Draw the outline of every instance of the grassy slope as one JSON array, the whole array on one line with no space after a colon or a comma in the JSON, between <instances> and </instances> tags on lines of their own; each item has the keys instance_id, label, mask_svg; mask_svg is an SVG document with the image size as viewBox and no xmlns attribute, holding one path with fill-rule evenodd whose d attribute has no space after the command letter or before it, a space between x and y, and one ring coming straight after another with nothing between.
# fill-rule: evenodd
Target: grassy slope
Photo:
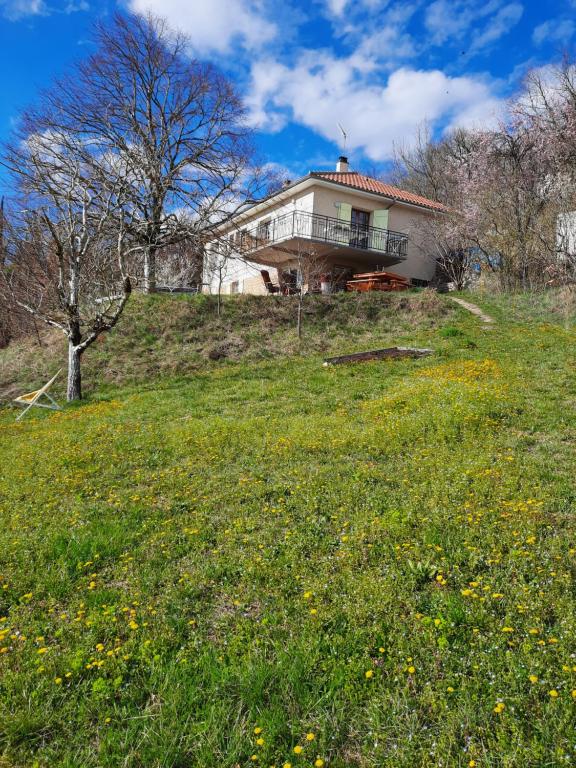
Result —
<instances>
[{"instance_id":1,"label":"grassy slope","mask_svg":"<svg viewBox=\"0 0 576 768\"><path fill-rule=\"evenodd\" d=\"M409 340L415 330L424 331L451 311L434 293L424 292L390 296L341 294L330 297L309 297L304 304L304 340L299 344L296 334L296 300L279 297L240 296L226 302L220 319L216 312L216 298L207 296L133 296L116 330L102 337L85 354L83 367L87 394L93 393L95 382L112 386L131 384L142 386L156 385L158 378L175 377L222 367L222 361L258 361L299 354L324 353L355 349L356 345L395 342L406 334ZM65 367L66 351L63 336L59 332L41 330L42 348L35 337L0 352L0 403L39 385L37 381L46 381L60 367ZM218 365L209 364L213 357L221 357ZM61 394L65 391L63 379L59 385Z\"/></svg>"},{"instance_id":2,"label":"grassy slope","mask_svg":"<svg viewBox=\"0 0 576 768\"><path fill-rule=\"evenodd\" d=\"M307 767L322 759L330 767L499 766L556 766L574 763L576 698L575 527L573 509L574 324L526 301L510 312L503 299L485 304L501 321L496 329L483 332L477 319L458 309L443 321L449 328L417 327L401 339L437 348L435 358L325 369L317 355L201 367L196 375L142 391L136 386L101 393L92 403L14 425L12 413L0 417L0 577L0 744L7 766L277 766ZM392 337L388 313L377 323L372 342Z\"/></svg>"}]
</instances>

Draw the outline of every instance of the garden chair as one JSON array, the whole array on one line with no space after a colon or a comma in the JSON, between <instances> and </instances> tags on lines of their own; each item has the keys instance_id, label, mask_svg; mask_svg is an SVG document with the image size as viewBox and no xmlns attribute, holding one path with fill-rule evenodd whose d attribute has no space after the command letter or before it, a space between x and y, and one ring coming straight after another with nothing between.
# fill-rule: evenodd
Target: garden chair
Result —
<instances>
[{"instance_id":1,"label":"garden chair","mask_svg":"<svg viewBox=\"0 0 576 768\"><path fill-rule=\"evenodd\" d=\"M280 286L274 284L271 280L269 272L266 270L260 270L261 275L263 279L264 284L268 293L271 294L275 294L280 292Z\"/></svg>"},{"instance_id":2,"label":"garden chair","mask_svg":"<svg viewBox=\"0 0 576 768\"><path fill-rule=\"evenodd\" d=\"M32 407L39 407L54 410L61 410L61 408L51 396L48 391L61 372L61 368L53 378L48 381L41 389L19 396L13 401L20 406L24 406L25 410L19 414L16 420L20 420ZM39 402L42 397L49 400L50 404Z\"/></svg>"}]
</instances>

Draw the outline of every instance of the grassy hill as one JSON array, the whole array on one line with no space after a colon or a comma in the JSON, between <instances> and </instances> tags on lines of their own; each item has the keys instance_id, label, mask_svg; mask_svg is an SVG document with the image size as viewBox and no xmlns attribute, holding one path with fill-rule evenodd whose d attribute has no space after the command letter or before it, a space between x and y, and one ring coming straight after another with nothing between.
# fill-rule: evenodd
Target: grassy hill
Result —
<instances>
[{"instance_id":1,"label":"grassy hill","mask_svg":"<svg viewBox=\"0 0 576 768\"><path fill-rule=\"evenodd\" d=\"M103 373L109 384L92 392L90 402L15 423L13 411L0 412L0 758L3 766L227 768L251 766L410 768L417 766L568 766L576 761L576 557L573 478L575 429L574 316L567 302L518 297L479 302L498 319L492 331L444 297L421 295L330 298L311 308L303 347L294 339L292 305L231 299L219 321L203 300L140 299L126 316L126 335L111 337L86 360L91 380ZM437 352L426 359L322 368L321 355L367 348L390 342L430 346ZM0 356L14 387L38 365L46 375L60 353L51 345L37 364L21 350ZM212 348L229 343L226 333L238 340L220 360L209 359ZM31 368L17 373L18 358Z\"/></svg>"},{"instance_id":2,"label":"grassy hill","mask_svg":"<svg viewBox=\"0 0 576 768\"><path fill-rule=\"evenodd\" d=\"M117 328L105 335L85 353L83 368L87 394L94 393L96 386L132 384L147 387L161 379L177 377L221 367L223 363L269 360L288 356L333 353L355 349L356 345L385 343L414 338L443 322L453 310L450 305L430 291L385 296L344 294L308 297L304 304L303 337L299 341L296 332L297 303L295 298L240 296L224 301L221 316L217 315L216 297L179 295L133 296ZM0 351L0 404L50 378L59 367L65 367L67 355L63 334L40 327L39 335ZM65 393L65 384L60 382L60 392Z\"/></svg>"}]
</instances>

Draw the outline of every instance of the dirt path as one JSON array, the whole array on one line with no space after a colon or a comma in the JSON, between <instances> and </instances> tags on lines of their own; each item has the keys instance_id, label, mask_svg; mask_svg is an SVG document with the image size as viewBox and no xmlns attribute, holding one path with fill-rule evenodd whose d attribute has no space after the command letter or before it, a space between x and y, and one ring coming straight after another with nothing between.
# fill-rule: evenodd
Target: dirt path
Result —
<instances>
[{"instance_id":1,"label":"dirt path","mask_svg":"<svg viewBox=\"0 0 576 768\"><path fill-rule=\"evenodd\" d=\"M449 296L450 299L458 304L467 310L480 318L483 322L487 324L492 324L496 321L490 316L483 312L481 308L474 304L466 301L460 298L456 297Z\"/></svg>"}]
</instances>

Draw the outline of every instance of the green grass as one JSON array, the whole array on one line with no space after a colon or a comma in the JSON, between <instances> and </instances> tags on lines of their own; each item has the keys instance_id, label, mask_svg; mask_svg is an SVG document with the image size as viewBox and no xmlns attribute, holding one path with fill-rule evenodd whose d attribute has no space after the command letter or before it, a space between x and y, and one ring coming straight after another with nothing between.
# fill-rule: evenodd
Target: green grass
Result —
<instances>
[{"instance_id":1,"label":"green grass","mask_svg":"<svg viewBox=\"0 0 576 768\"><path fill-rule=\"evenodd\" d=\"M309 768L319 759L331 768L414 768L418 766L563 766L576 762L576 553L573 480L576 394L573 319L529 299L481 301L499 321L492 331L443 296L428 318L412 321L384 298L378 321L346 336L345 321L331 322L338 342L327 342L320 320L310 324L309 355L249 354L239 361L197 363L195 373L139 385L126 376L122 388L104 387L88 403L14 423L13 411L0 414L0 750L5 766L228 768L251 766ZM319 352L368 348L391 339L437 350L432 358L323 368Z\"/></svg>"},{"instance_id":2,"label":"green grass","mask_svg":"<svg viewBox=\"0 0 576 768\"><path fill-rule=\"evenodd\" d=\"M345 294L306 297L303 313L303 340L298 340L296 332L297 298L240 296L224 299L221 317L217 316L215 296L161 295L133 295L118 326L110 333L102 335L83 358L84 389L87 394L101 393L106 386L114 388L131 384L138 386L156 386L158 379L181 377L240 361L253 362L300 355L338 353L365 344L395 343L405 336L409 339L417 333L433 327L452 311L449 305L432 292L424 291L383 296L376 294ZM0 352L0 404L52 377L55 371L66 365L67 356L64 338L60 332L39 328L41 345L36 336ZM64 395L65 387L62 379L55 387Z\"/></svg>"}]
</instances>

